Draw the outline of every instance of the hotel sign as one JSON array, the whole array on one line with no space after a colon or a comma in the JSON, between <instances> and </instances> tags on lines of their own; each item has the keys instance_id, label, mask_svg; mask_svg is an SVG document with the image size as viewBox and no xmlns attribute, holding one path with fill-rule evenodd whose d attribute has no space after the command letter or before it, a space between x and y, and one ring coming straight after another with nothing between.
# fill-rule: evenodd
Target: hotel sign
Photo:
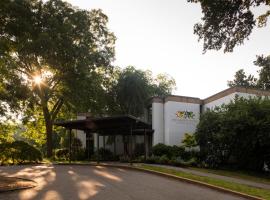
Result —
<instances>
[{"instance_id":1,"label":"hotel sign","mask_svg":"<svg viewBox=\"0 0 270 200\"><path fill-rule=\"evenodd\" d=\"M195 118L195 114L191 111L177 111L176 113L176 117L179 119L191 119L191 120Z\"/></svg>"}]
</instances>

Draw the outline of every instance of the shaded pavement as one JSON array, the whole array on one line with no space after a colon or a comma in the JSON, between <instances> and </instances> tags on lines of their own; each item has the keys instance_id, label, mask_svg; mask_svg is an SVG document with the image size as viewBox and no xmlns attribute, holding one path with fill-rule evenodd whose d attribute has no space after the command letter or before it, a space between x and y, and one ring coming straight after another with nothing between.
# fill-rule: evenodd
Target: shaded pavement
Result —
<instances>
[{"instance_id":1,"label":"shaded pavement","mask_svg":"<svg viewBox=\"0 0 270 200\"><path fill-rule=\"evenodd\" d=\"M38 183L37 187L30 189L12 192L0 193L0 200L25 199L52 200L73 199L92 199L96 200L100 199L105 200L141 200L145 199L150 200L166 200L164 199L177 200L181 199L188 200L200 200L204 199L211 200L218 200L220 199L233 200L244 199L238 197L223 193L217 191L183 182L154 175L138 171L129 170L118 168L113 168L100 166L78 165L37 165L35 166L28 165L24 166L16 166L0 167L0 175L15 176L32 179Z\"/></svg>"}]
</instances>

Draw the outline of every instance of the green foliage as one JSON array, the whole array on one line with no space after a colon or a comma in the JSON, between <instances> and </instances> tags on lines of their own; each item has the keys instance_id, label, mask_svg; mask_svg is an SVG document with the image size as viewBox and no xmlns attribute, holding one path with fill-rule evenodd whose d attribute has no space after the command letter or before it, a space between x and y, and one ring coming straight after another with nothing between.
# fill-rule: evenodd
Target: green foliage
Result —
<instances>
[{"instance_id":1,"label":"green foliage","mask_svg":"<svg viewBox=\"0 0 270 200\"><path fill-rule=\"evenodd\" d=\"M152 147L152 151L153 155L157 156L168 155L166 156L171 157L172 152L171 148L172 147L167 145L160 143Z\"/></svg>"},{"instance_id":2,"label":"green foliage","mask_svg":"<svg viewBox=\"0 0 270 200\"><path fill-rule=\"evenodd\" d=\"M267 98L252 98L248 99L240 98L236 98L235 101L214 110L209 110L202 115L195 134L196 139L200 148L201 159L210 167L218 167L226 165L237 167L239 169L244 169L262 171L265 163L269 163L270 147L270 100Z\"/></svg>"},{"instance_id":3,"label":"green foliage","mask_svg":"<svg viewBox=\"0 0 270 200\"><path fill-rule=\"evenodd\" d=\"M163 155L159 158L158 162L161 164L168 164L170 160L167 155Z\"/></svg>"},{"instance_id":4,"label":"green foliage","mask_svg":"<svg viewBox=\"0 0 270 200\"><path fill-rule=\"evenodd\" d=\"M180 146L175 146L177 145L171 146L160 143L152 147L152 154L159 157L165 155L170 159L178 157L183 157L183 159L187 158L187 151L186 153L184 147Z\"/></svg>"},{"instance_id":5,"label":"green foliage","mask_svg":"<svg viewBox=\"0 0 270 200\"><path fill-rule=\"evenodd\" d=\"M155 77L154 78L151 71L144 71L135 69L132 65L122 70L117 68L114 72L113 76L109 90L110 99L109 100L109 112L116 114L130 114L139 117L143 114L148 99L153 96L162 96L170 94L175 87L175 80L171 77L165 74L160 74Z\"/></svg>"},{"instance_id":6,"label":"green foliage","mask_svg":"<svg viewBox=\"0 0 270 200\"><path fill-rule=\"evenodd\" d=\"M241 69L237 71L234 76L234 80L232 81L228 81L228 86L231 87L237 86L244 87L256 87L257 85L257 79L253 77L255 76L250 75L246 76L245 71L242 69Z\"/></svg>"},{"instance_id":7,"label":"green foliage","mask_svg":"<svg viewBox=\"0 0 270 200\"><path fill-rule=\"evenodd\" d=\"M71 160L77 160L81 161L86 159L86 155L85 150L86 149L82 148L82 144L81 140L73 136L71 147ZM69 148L66 148L70 145L68 144L64 145L62 145L67 147L56 149L55 152L55 159L58 160L69 160L70 156Z\"/></svg>"},{"instance_id":8,"label":"green foliage","mask_svg":"<svg viewBox=\"0 0 270 200\"><path fill-rule=\"evenodd\" d=\"M14 137L13 137L17 127L15 124L13 124L6 122L8 123L2 124L4 123L0 123L0 144L6 142L12 142L14 139Z\"/></svg>"},{"instance_id":9,"label":"green foliage","mask_svg":"<svg viewBox=\"0 0 270 200\"><path fill-rule=\"evenodd\" d=\"M1 164L4 164L10 162L8 161L12 161L13 164L19 163L19 164L27 162L35 162L42 161L42 155L40 151L27 143L22 141L15 141L11 143L1 143L0 146L0 156Z\"/></svg>"},{"instance_id":10,"label":"green foliage","mask_svg":"<svg viewBox=\"0 0 270 200\"><path fill-rule=\"evenodd\" d=\"M267 57L262 56L258 56L256 61L254 62L255 64L256 65L260 67L259 71L259 75L258 84L257 82L258 87L265 90L269 90L270 88L270 56L265 56Z\"/></svg>"},{"instance_id":11,"label":"green foliage","mask_svg":"<svg viewBox=\"0 0 270 200\"><path fill-rule=\"evenodd\" d=\"M113 160L114 160L114 158L113 154L109 149L101 148L99 150L99 159L102 160L108 161ZM95 154L94 157L95 161L97 158L97 154Z\"/></svg>"},{"instance_id":12,"label":"green foliage","mask_svg":"<svg viewBox=\"0 0 270 200\"><path fill-rule=\"evenodd\" d=\"M57 160L69 160L69 150L67 148L64 148L60 149L56 149L55 152L55 156Z\"/></svg>"},{"instance_id":13,"label":"green foliage","mask_svg":"<svg viewBox=\"0 0 270 200\"><path fill-rule=\"evenodd\" d=\"M197 146L196 139L194 134L185 133L184 135L184 139L182 141L183 147L190 148L195 147Z\"/></svg>"},{"instance_id":14,"label":"green foliage","mask_svg":"<svg viewBox=\"0 0 270 200\"><path fill-rule=\"evenodd\" d=\"M267 18L270 14L269 7L269 1L267 0L249 1L251 0L245 1L233 0L229 1L219 0L212 1L198 0L188 0L188 2L199 3L201 7L203 15L202 19L202 23L197 23L194 27L194 33L199 36L199 40L203 40L204 44L204 51L213 49L218 50L224 47L224 52L231 52L236 45L240 45L244 43L245 39L247 39L256 25L256 19L253 12L255 10L250 8L259 7L265 7L268 9L265 13L261 13L261 14L258 18L258 26L261 27L266 25Z\"/></svg>"}]
</instances>

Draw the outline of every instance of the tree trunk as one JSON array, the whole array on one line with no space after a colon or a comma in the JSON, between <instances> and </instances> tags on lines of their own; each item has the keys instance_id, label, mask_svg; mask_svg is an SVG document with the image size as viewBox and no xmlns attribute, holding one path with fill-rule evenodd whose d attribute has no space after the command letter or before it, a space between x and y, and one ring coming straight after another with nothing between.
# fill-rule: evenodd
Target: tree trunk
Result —
<instances>
[{"instance_id":1,"label":"tree trunk","mask_svg":"<svg viewBox=\"0 0 270 200\"><path fill-rule=\"evenodd\" d=\"M47 157L50 158L52 157L52 138L53 126L51 121L49 119L48 121L46 120L45 119L46 123L46 137L47 153Z\"/></svg>"}]
</instances>

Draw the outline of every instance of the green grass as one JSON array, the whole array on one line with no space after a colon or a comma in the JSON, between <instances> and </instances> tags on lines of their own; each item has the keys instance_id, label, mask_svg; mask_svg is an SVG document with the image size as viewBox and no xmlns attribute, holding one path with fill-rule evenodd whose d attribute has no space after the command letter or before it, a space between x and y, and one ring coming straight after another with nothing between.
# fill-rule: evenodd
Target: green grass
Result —
<instances>
[{"instance_id":1,"label":"green grass","mask_svg":"<svg viewBox=\"0 0 270 200\"><path fill-rule=\"evenodd\" d=\"M261 174L253 172L241 171L223 170L218 169L218 170L213 169L199 168L193 167L189 169L209 173L226 176L231 177L238 178L251 181L257 182L259 183L270 184L270 175L266 174Z\"/></svg>"},{"instance_id":2,"label":"green grass","mask_svg":"<svg viewBox=\"0 0 270 200\"><path fill-rule=\"evenodd\" d=\"M235 191L254 196L262 198L268 200L270 200L270 192L269 190L257 188L240 184L222 180L214 178L206 177L178 171L177 170L169 169L161 167L153 166L142 165L137 167L150 170L169 174L198 181L206 183L212 185L217 186Z\"/></svg>"}]
</instances>

